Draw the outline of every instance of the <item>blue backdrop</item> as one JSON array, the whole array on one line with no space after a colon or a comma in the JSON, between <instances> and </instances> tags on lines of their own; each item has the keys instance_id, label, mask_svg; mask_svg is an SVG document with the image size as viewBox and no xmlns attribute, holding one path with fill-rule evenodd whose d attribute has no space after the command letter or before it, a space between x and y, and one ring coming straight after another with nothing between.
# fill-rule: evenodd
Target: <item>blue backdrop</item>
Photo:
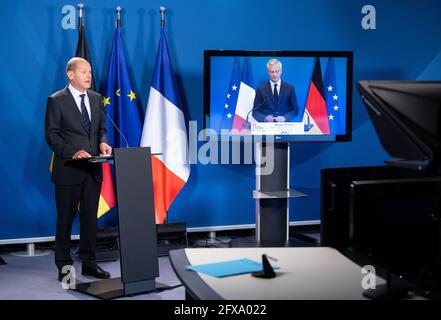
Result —
<instances>
[{"instance_id":1,"label":"blue backdrop","mask_svg":"<svg viewBox=\"0 0 441 320\"><path fill-rule=\"evenodd\" d=\"M224 0L152 1L136 0L101 1L83 0L86 7L85 22L97 84L102 85L105 79L114 27L114 8L120 4L124 9L122 16L124 41L127 57L138 99L145 109L160 28L158 7L163 5L169 8L167 13L166 32L183 105L189 119L198 121L198 127L202 130L203 116L203 49L275 50L354 50L354 81L365 79L441 79L441 21L439 17L441 2L434 0L367 1L347 0L284 1L280 0ZM50 0L32 0L2 1L0 24L2 39L0 54L0 92L1 102L0 133L0 185L1 195L0 218L0 240L53 235L55 228L55 209L53 191L48 170L51 153L44 140L44 117L46 96L65 85L64 65L75 49L78 30L62 29L62 7L69 4L76 6L75 2ZM189 181L168 212L170 221L187 221L189 227L217 226L254 223L254 209L252 194L255 182L253 166L221 165L193 165ZM291 159L291 185L307 192L310 197L290 203L292 220L319 220L319 190L320 168L367 165L379 165L388 156L383 150L358 94L354 88L353 95L353 141L349 143L306 143L293 145ZM361 25L362 16L361 9L366 4L375 5L377 15L376 30L364 30ZM113 224L115 216L114 212L103 217L101 225Z\"/></svg>"}]
</instances>

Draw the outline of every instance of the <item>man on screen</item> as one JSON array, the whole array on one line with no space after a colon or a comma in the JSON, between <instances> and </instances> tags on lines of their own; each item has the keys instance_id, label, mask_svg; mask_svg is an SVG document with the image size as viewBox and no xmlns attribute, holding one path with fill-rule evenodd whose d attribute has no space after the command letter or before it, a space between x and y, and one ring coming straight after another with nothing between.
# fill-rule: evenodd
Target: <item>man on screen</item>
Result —
<instances>
[{"instance_id":1,"label":"man on screen","mask_svg":"<svg viewBox=\"0 0 441 320\"><path fill-rule=\"evenodd\" d=\"M90 65L86 60L76 57L68 61L66 71L69 83L64 89L53 94L47 99L45 122L45 138L54 155L52 174L52 180L55 185L55 196L57 212L57 221L55 243L55 262L58 269L58 278L61 282L71 270L73 263L70 253L70 244L72 223L79 208L80 216L80 255L82 259L82 274L103 279L109 278L110 274L99 267L96 263L95 253L96 249L97 221L97 215L102 179L102 171L101 164L94 164L82 161L74 163L69 160L87 158L97 154L111 155L112 149L107 143L104 112L102 108L101 96L90 89L92 78Z\"/></svg>"},{"instance_id":2,"label":"man on screen","mask_svg":"<svg viewBox=\"0 0 441 320\"><path fill-rule=\"evenodd\" d=\"M282 63L276 59L270 59L267 63L267 69L270 80L263 84L257 89L252 112L253 118L260 122L291 122L298 115L299 111L295 90L293 86L281 80L282 70Z\"/></svg>"}]
</instances>

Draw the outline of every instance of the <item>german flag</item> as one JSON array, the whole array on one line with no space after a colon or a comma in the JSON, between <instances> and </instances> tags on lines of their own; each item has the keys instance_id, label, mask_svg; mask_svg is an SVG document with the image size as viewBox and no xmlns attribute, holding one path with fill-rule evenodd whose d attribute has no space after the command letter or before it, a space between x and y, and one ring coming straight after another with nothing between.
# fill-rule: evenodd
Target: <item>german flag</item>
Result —
<instances>
[{"instance_id":1,"label":"german flag","mask_svg":"<svg viewBox=\"0 0 441 320\"><path fill-rule=\"evenodd\" d=\"M97 219L103 215L116 205L113 179L110 166L109 164L102 164L103 175L103 179L99 203L97 215ZM88 61L92 65L86 36L84 26L83 16L81 14L79 18L78 29L78 39L76 51L75 56L80 57ZM92 75L91 90L96 91L95 83L93 75L93 67L92 69ZM54 156L52 153L52 157L49 169L51 173L52 171Z\"/></svg>"},{"instance_id":2,"label":"german flag","mask_svg":"<svg viewBox=\"0 0 441 320\"><path fill-rule=\"evenodd\" d=\"M322 78L321 67L319 58L316 59L312 75L305 109L304 123L305 119L309 115L309 120L312 125L312 129L307 134L330 134L330 131L324 91L323 79Z\"/></svg>"}]
</instances>

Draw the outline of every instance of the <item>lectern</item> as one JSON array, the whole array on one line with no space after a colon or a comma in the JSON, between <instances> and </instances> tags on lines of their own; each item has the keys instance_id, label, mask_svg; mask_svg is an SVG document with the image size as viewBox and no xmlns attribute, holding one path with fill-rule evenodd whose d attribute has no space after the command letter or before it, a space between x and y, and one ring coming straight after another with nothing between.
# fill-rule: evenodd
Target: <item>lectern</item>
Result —
<instances>
[{"instance_id":1,"label":"lectern","mask_svg":"<svg viewBox=\"0 0 441 320\"><path fill-rule=\"evenodd\" d=\"M85 160L92 163L114 163L116 179L116 192L118 207L120 251L121 277L80 284L75 285L77 291L103 299L109 299L167 288L163 285L155 282L155 278L159 275L155 218L150 148L126 148L114 149L114 158L94 157Z\"/></svg>"},{"instance_id":2,"label":"lectern","mask_svg":"<svg viewBox=\"0 0 441 320\"><path fill-rule=\"evenodd\" d=\"M305 197L308 195L290 188L290 175L289 171L290 165L290 147L289 143L270 143L262 142L256 144L256 158L259 159L256 163L256 190L252 190L256 205L256 216L255 239L234 239L230 241L230 247L244 247L267 246L274 247L295 245L289 241L289 198L298 198ZM267 157L272 156L272 169L268 172L264 172L263 168L269 164L263 162L263 154Z\"/></svg>"},{"instance_id":3,"label":"lectern","mask_svg":"<svg viewBox=\"0 0 441 320\"><path fill-rule=\"evenodd\" d=\"M290 175L289 171L290 165L290 147L289 143L262 143L256 145L257 149L256 155L262 159L262 153L267 154L269 148L273 148L274 152L273 171L268 174L262 174L262 161L256 164L256 190L253 191L253 196L256 201L256 240L260 242L264 242L275 245L289 245L289 198L307 197L306 195L298 191L290 189Z\"/></svg>"}]
</instances>

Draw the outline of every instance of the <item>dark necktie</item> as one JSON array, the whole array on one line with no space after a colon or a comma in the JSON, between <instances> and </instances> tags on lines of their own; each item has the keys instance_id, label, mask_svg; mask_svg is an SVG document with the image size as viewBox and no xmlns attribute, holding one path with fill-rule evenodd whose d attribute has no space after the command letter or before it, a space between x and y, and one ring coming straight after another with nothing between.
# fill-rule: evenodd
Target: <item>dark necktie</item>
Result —
<instances>
[{"instance_id":1,"label":"dark necktie","mask_svg":"<svg viewBox=\"0 0 441 320\"><path fill-rule=\"evenodd\" d=\"M277 105L278 103L279 96L277 88L277 83L275 83L274 86L274 90L273 95L275 104Z\"/></svg>"},{"instance_id":2,"label":"dark necktie","mask_svg":"<svg viewBox=\"0 0 441 320\"><path fill-rule=\"evenodd\" d=\"M80 95L81 99L81 111L82 115L83 125L89 133L90 127L90 121L88 113L86 108L85 101L85 94L82 94Z\"/></svg>"}]
</instances>

